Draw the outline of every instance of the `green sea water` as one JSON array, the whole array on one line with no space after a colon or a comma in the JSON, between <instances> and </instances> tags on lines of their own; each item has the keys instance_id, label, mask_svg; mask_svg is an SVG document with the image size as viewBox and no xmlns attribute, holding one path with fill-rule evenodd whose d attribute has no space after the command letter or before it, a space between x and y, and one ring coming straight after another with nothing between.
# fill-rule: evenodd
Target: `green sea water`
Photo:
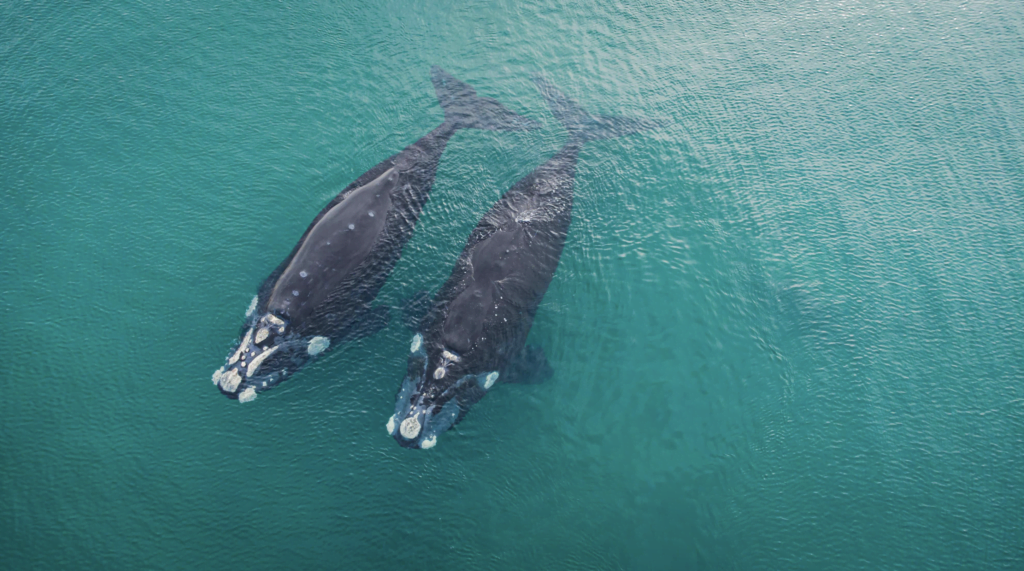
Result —
<instances>
[{"instance_id":1,"label":"green sea water","mask_svg":"<svg viewBox=\"0 0 1024 571\"><path fill-rule=\"evenodd\" d=\"M13 2L0 5L0 569L713 569L1024 569L1024 4L1015 1L519 2ZM591 112L663 118L665 129L587 145L579 159L574 220L562 260L530 334L554 366L554 377L542 385L500 385L430 451L401 449L384 430L403 374L410 337L395 308L384 332L339 348L250 404L224 399L209 380L232 346L250 298L325 203L356 177L440 124L443 116L428 77L433 63L545 127L525 134L460 130L445 151L424 216L378 301L396 307L414 292L443 284L472 227L506 189L556 152L567 138L529 79L539 71Z\"/></svg>"}]
</instances>

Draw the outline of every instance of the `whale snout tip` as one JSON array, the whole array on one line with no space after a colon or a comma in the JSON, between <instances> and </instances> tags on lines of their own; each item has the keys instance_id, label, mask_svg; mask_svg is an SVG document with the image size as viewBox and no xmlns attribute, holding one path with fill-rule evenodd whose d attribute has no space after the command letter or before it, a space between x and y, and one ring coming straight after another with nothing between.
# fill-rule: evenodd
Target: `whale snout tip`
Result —
<instances>
[{"instance_id":1,"label":"whale snout tip","mask_svg":"<svg viewBox=\"0 0 1024 571\"><path fill-rule=\"evenodd\" d=\"M436 446L438 437L455 424L461 409L456 399L452 398L443 403L421 401L409 406L406 401L400 401L394 413L387 421L387 430L397 443L404 448L415 449L430 449Z\"/></svg>"},{"instance_id":2,"label":"whale snout tip","mask_svg":"<svg viewBox=\"0 0 1024 571\"><path fill-rule=\"evenodd\" d=\"M220 388L221 391L227 394L235 394L242 382L242 377L234 367L226 369L222 367L213 373L213 383Z\"/></svg>"},{"instance_id":3,"label":"whale snout tip","mask_svg":"<svg viewBox=\"0 0 1024 571\"><path fill-rule=\"evenodd\" d=\"M245 370L237 366L227 365L219 368L212 374L212 382L226 397L236 399L242 404L256 399L257 395L258 379L246 379ZM266 387L268 382L264 381L261 386Z\"/></svg>"},{"instance_id":4,"label":"whale snout tip","mask_svg":"<svg viewBox=\"0 0 1024 571\"><path fill-rule=\"evenodd\" d=\"M411 416L403 420L400 426L399 431L402 437L408 440L412 440L418 437L422 428L422 426L416 416Z\"/></svg>"},{"instance_id":5,"label":"whale snout tip","mask_svg":"<svg viewBox=\"0 0 1024 571\"><path fill-rule=\"evenodd\" d=\"M429 449L436 445L436 435L429 413L422 408L412 410L406 415L397 412L388 419L386 426L388 432L403 448L418 449Z\"/></svg>"}]
</instances>

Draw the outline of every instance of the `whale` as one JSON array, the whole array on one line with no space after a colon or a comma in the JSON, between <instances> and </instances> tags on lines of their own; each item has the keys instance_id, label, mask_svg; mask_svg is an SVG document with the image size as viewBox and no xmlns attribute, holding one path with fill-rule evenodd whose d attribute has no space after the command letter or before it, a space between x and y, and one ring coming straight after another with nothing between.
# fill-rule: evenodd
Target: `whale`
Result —
<instances>
[{"instance_id":1,"label":"whale","mask_svg":"<svg viewBox=\"0 0 1024 571\"><path fill-rule=\"evenodd\" d=\"M660 126L659 122L649 119L591 115L542 77L533 78L554 115L568 131L569 138L561 150L505 192L473 229L449 277L433 298L412 339L405 376L396 396L394 412L385 425L389 434L404 448L430 449L436 445L438 436L462 420L472 405L480 401L499 382L535 382L553 372L541 347L525 344L536 313L557 268L572 219L573 194L578 154L587 142L635 133Z\"/></svg>"},{"instance_id":2,"label":"whale","mask_svg":"<svg viewBox=\"0 0 1024 571\"><path fill-rule=\"evenodd\" d=\"M248 403L263 391L275 386L336 345L376 333L388 324L388 307L371 307L411 236L430 193L441 156L451 136L460 129L519 131L538 127L538 122L514 113L495 100L477 95L474 89L439 67L431 68L431 79L444 114L444 122L420 139L367 171L346 187L319 212L289 254L260 285L249 306L241 330L223 365L212 376L213 383L229 398Z\"/></svg>"}]
</instances>

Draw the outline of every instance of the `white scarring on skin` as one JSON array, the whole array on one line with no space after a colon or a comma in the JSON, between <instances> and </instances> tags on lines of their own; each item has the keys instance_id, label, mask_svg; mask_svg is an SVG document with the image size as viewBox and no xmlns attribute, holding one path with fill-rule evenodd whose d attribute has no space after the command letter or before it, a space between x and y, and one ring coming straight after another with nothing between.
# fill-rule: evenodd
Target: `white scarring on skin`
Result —
<instances>
[{"instance_id":1,"label":"white scarring on skin","mask_svg":"<svg viewBox=\"0 0 1024 571\"><path fill-rule=\"evenodd\" d=\"M269 330L265 327L260 329L257 333L255 337L255 343L260 343L266 339L269 335Z\"/></svg>"},{"instance_id":2,"label":"white scarring on skin","mask_svg":"<svg viewBox=\"0 0 1024 571\"><path fill-rule=\"evenodd\" d=\"M240 403L244 403L249 402L256 399L257 395L254 387L250 386L245 389L239 394L238 399Z\"/></svg>"},{"instance_id":3,"label":"white scarring on skin","mask_svg":"<svg viewBox=\"0 0 1024 571\"><path fill-rule=\"evenodd\" d=\"M411 439L416 438L419 434L421 429L421 425L415 416L404 419L400 426L400 432L403 437L407 439Z\"/></svg>"},{"instance_id":4,"label":"white scarring on skin","mask_svg":"<svg viewBox=\"0 0 1024 571\"><path fill-rule=\"evenodd\" d=\"M422 449L429 449L433 448L436 444L437 439L435 435L431 435L430 437L426 438L421 442L420 447Z\"/></svg>"},{"instance_id":5,"label":"white scarring on skin","mask_svg":"<svg viewBox=\"0 0 1024 571\"><path fill-rule=\"evenodd\" d=\"M499 372L495 371L490 373L485 377L485 381L484 388L489 390L494 384L497 380L499 376Z\"/></svg>"},{"instance_id":6,"label":"white scarring on skin","mask_svg":"<svg viewBox=\"0 0 1024 571\"><path fill-rule=\"evenodd\" d=\"M253 328L250 328L246 334L238 349L232 356L229 361L229 364L233 364L237 362L243 355L244 351L251 341L253 332Z\"/></svg>"},{"instance_id":7,"label":"white scarring on skin","mask_svg":"<svg viewBox=\"0 0 1024 571\"><path fill-rule=\"evenodd\" d=\"M254 296L246 312L245 316L250 317L255 311L257 307L258 303L258 296Z\"/></svg>"},{"instance_id":8,"label":"white scarring on skin","mask_svg":"<svg viewBox=\"0 0 1024 571\"><path fill-rule=\"evenodd\" d=\"M308 354L312 356L318 355L328 348L330 344L330 340L326 337L320 336L315 336L310 341L307 348Z\"/></svg>"},{"instance_id":9,"label":"white scarring on skin","mask_svg":"<svg viewBox=\"0 0 1024 571\"><path fill-rule=\"evenodd\" d=\"M410 352L414 353L419 350L422 346L423 338L421 334L417 333L413 338L411 343Z\"/></svg>"},{"instance_id":10,"label":"white scarring on skin","mask_svg":"<svg viewBox=\"0 0 1024 571\"><path fill-rule=\"evenodd\" d=\"M394 435L396 426L395 425L396 420L393 414L389 419L386 426L389 435Z\"/></svg>"},{"instance_id":11,"label":"white scarring on skin","mask_svg":"<svg viewBox=\"0 0 1024 571\"><path fill-rule=\"evenodd\" d=\"M247 378L252 377L261 365L268 357L279 349L279 345L265 351L253 359L247 368L246 375Z\"/></svg>"},{"instance_id":12,"label":"white scarring on skin","mask_svg":"<svg viewBox=\"0 0 1024 571\"><path fill-rule=\"evenodd\" d=\"M242 380L241 377L236 370L232 369L221 376L220 387L227 392L232 393L236 391Z\"/></svg>"}]
</instances>

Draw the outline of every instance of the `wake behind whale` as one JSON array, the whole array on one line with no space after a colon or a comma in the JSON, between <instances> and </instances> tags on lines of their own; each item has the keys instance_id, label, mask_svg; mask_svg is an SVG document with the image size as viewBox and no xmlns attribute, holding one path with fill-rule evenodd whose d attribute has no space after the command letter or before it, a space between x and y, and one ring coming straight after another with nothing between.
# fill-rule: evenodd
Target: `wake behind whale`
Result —
<instances>
[{"instance_id":1,"label":"wake behind whale","mask_svg":"<svg viewBox=\"0 0 1024 571\"><path fill-rule=\"evenodd\" d=\"M569 132L570 139L556 155L514 185L479 222L472 233L447 282L438 291L411 344L406 376L398 392L393 416L388 420L387 429L400 445L410 448L432 448L438 435L462 419L471 406L483 398L499 379L506 382L521 381L551 372L541 348L525 345L536 311L556 271L572 217L574 180L578 155L585 142L630 134L659 126L654 121L622 117L592 116L542 78L535 80L553 113Z\"/></svg>"},{"instance_id":2,"label":"wake behind whale","mask_svg":"<svg viewBox=\"0 0 1024 571\"><path fill-rule=\"evenodd\" d=\"M511 111L493 99L477 96L473 89L435 65L430 75L445 116L441 125L399 153L379 163L346 187L317 215L291 252L261 285L248 310L240 338L224 365L213 374L213 382L225 395L245 402L254 399L257 393L279 383L334 344L373 334L388 323L388 309L370 307L401 255L402 248L410 238L431 189L441 155L450 137L459 129L523 130L535 127L536 123Z\"/></svg>"}]
</instances>

